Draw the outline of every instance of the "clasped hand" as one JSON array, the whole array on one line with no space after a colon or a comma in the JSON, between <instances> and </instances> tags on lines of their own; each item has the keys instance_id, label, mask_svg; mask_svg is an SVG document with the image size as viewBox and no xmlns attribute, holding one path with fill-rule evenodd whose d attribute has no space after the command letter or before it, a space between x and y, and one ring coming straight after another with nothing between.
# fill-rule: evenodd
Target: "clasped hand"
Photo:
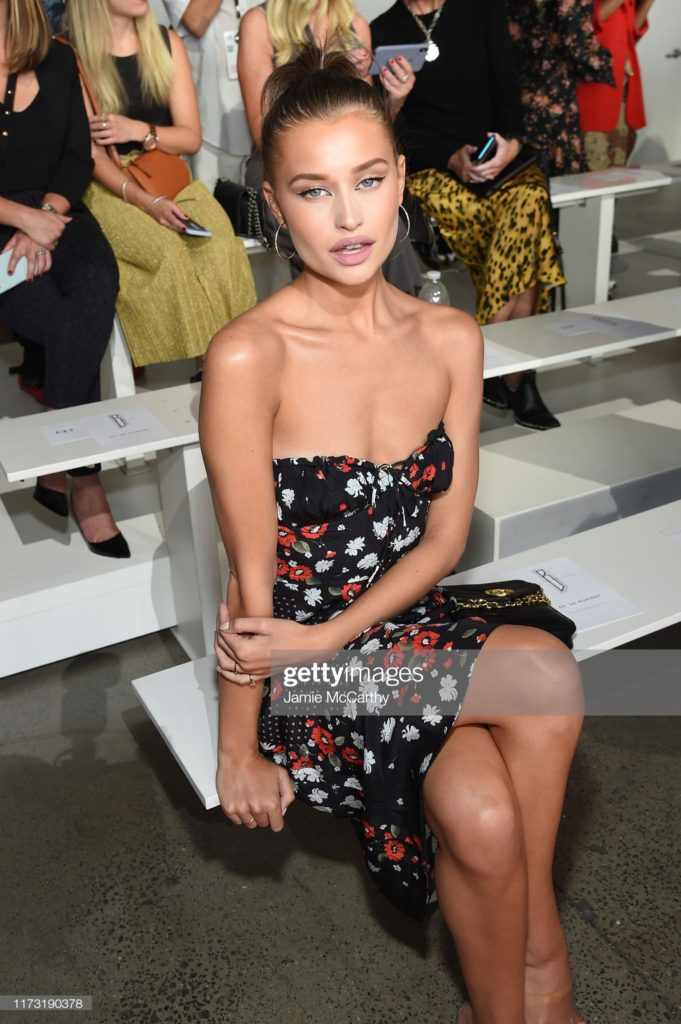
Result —
<instances>
[{"instance_id":1,"label":"clasped hand","mask_svg":"<svg viewBox=\"0 0 681 1024\"><path fill-rule=\"evenodd\" d=\"M477 150L476 146L466 145L455 152L449 159L448 166L463 183L483 183L493 180L507 166L514 160L520 150L520 142L516 139L507 139L498 133L488 133L488 136L494 134L496 142L496 151L493 158L480 164L474 162L473 157Z\"/></svg>"},{"instance_id":2,"label":"clasped hand","mask_svg":"<svg viewBox=\"0 0 681 1024\"><path fill-rule=\"evenodd\" d=\"M52 266L52 258L51 254L72 217L31 208L26 208L22 215L22 228L16 231L3 247L2 252L13 250L8 266L8 274L12 276L18 262L23 256L28 260L27 278L29 282L49 272Z\"/></svg>"},{"instance_id":3,"label":"clasped hand","mask_svg":"<svg viewBox=\"0 0 681 1024\"><path fill-rule=\"evenodd\" d=\"M268 677L288 665L313 661L321 650L317 628L287 619L270 617L239 617L230 623L226 603L220 603L217 616L215 638L215 652L218 662L218 671L222 678L240 685L250 684Z\"/></svg>"},{"instance_id":4,"label":"clasped hand","mask_svg":"<svg viewBox=\"0 0 681 1024\"><path fill-rule=\"evenodd\" d=\"M148 130L148 125L120 114L102 113L97 115L89 117L89 123L91 136L94 142L103 147L132 142L141 142Z\"/></svg>"}]
</instances>

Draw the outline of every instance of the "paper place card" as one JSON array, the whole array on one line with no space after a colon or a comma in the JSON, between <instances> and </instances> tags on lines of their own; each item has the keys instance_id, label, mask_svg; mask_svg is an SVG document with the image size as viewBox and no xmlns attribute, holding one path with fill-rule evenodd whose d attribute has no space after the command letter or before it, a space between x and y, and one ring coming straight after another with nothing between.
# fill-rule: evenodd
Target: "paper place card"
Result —
<instances>
[{"instance_id":1,"label":"paper place card","mask_svg":"<svg viewBox=\"0 0 681 1024\"><path fill-rule=\"evenodd\" d=\"M40 427L40 433L51 447L73 441L83 440L92 437L86 426L86 420L81 420L48 425Z\"/></svg>"},{"instance_id":2,"label":"paper place card","mask_svg":"<svg viewBox=\"0 0 681 1024\"><path fill-rule=\"evenodd\" d=\"M673 527L662 529L661 533L670 537L680 543L681 543L681 526L677 527Z\"/></svg>"},{"instance_id":3,"label":"paper place card","mask_svg":"<svg viewBox=\"0 0 681 1024\"><path fill-rule=\"evenodd\" d=\"M574 312L563 315L544 324L546 330L562 336L575 336L583 334L601 334L615 339L625 341L669 329L653 323L634 320L626 318L593 314L585 314Z\"/></svg>"},{"instance_id":4,"label":"paper place card","mask_svg":"<svg viewBox=\"0 0 681 1024\"><path fill-rule=\"evenodd\" d=\"M642 610L605 583L568 557L560 556L513 569L504 574L504 579L522 579L539 584L547 595L553 607L570 617L575 623L579 632L598 627L625 618L640 614Z\"/></svg>"},{"instance_id":5,"label":"paper place card","mask_svg":"<svg viewBox=\"0 0 681 1024\"><path fill-rule=\"evenodd\" d=\"M498 349L493 345L485 341L484 348L484 370L492 370L503 367L507 368L512 357Z\"/></svg>"},{"instance_id":6,"label":"paper place card","mask_svg":"<svg viewBox=\"0 0 681 1024\"><path fill-rule=\"evenodd\" d=\"M47 425L40 428L41 433L49 445L59 445L72 441L93 439L105 450L116 448L124 443L151 442L167 438L170 433L151 412L144 408L122 408L118 411L84 418L80 420Z\"/></svg>"}]
</instances>

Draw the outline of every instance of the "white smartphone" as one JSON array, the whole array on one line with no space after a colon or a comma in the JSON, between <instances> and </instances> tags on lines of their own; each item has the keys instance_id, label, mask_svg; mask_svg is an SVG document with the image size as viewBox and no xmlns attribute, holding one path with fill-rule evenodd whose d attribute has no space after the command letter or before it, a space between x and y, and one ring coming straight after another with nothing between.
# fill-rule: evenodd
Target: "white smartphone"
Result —
<instances>
[{"instance_id":1,"label":"white smartphone","mask_svg":"<svg viewBox=\"0 0 681 1024\"><path fill-rule=\"evenodd\" d=\"M11 249L0 255L0 294L1 294L26 281L28 272L28 261L26 257L22 257L18 262L11 277L8 273L8 267L13 251Z\"/></svg>"},{"instance_id":2,"label":"white smartphone","mask_svg":"<svg viewBox=\"0 0 681 1024\"><path fill-rule=\"evenodd\" d=\"M393 45L379 46L375 49L372 64L369 71L370 75L378 75L382 67L387 66L390 59L396 59L401 56L408 60L414 72L420 71L423 67L428 49L428 42L421 43L411 43L400 46Z\"/></svg>"}]
</instances>

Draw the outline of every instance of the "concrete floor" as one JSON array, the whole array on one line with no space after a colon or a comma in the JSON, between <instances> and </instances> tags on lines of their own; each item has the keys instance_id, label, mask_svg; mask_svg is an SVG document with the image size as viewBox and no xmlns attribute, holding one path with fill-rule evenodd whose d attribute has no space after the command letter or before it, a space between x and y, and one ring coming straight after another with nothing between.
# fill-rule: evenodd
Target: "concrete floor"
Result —
<instances>
[{"instance_id":1,"label":"concrete floor","mask_svg":"<svg viewBox=\"0 0 681 1024\"><path fill-rule=\"evenodd\" d=\"M461 995L460 977L452 945L437 908L418 926L383 901L366 874L351 826L294 803L281 834L232 826L219 811L205 812L133 694L129 680L186 660L171 634L165 631L9 678L0 683L0 787L2 899L0 906L0 995L92 994L94 1010L86 1019L98 1024L267 1024L323 1019L339 1024L451 1024ZM571 953L578 1003L591 1024L656 1024L681 1020L681 890L679 844L681 718L588 719L571 773L555 863L555 880ZM680 185L618 207L618 233L633 246L612 265L623 294L678 284L679 277L647 276L651 269L681 271L681 248L674 238L652 265L646 236L681 229ZM20 1019L31 1023L84 1019L74 1012L23 1012ZM638 645L681 647L681 631L675 629Z\"/></svg>"}]
</instances>

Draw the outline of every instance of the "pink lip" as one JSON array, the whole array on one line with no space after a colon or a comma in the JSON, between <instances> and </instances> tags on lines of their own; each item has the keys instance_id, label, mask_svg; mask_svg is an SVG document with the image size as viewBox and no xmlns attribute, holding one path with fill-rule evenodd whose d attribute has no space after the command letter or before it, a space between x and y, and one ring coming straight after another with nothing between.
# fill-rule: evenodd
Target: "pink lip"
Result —
<instances>
[{"instance_id":1,"label":"pink lip","mask_svg":"<svg viewBox=\"0 0 681 1024\"><path fill-rule=\"evenodd\" d=\"M351 238L345 239L334 246L330 251L332 256L341 264L350 266L359 264L365 261L368 257L374 244L374 240L365 236L357 236ZM348 251L348 247L355 247L359 247L352 251Z\"/></svg>"}]
</instances>

